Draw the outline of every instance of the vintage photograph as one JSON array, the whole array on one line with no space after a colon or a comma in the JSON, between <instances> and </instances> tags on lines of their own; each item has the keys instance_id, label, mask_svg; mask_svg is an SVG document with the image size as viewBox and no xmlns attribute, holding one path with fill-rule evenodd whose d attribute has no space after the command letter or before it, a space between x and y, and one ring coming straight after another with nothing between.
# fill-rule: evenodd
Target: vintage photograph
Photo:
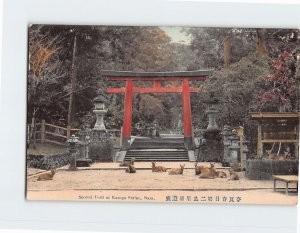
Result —
<instances>
[{"instance_id":1,"label":"vintage photograph","mask_svg":"<svg viewBox=\"0 0 300 233\"><path fill-rule=\"evenodd\" d=\"M299 127L300 33L299 29L167 27L163 26L47 25L34 24L28 26L27 119L26 178L26 200L164 203L296 205L298 201L299 147Z\"/></svg>"}]
</instances>

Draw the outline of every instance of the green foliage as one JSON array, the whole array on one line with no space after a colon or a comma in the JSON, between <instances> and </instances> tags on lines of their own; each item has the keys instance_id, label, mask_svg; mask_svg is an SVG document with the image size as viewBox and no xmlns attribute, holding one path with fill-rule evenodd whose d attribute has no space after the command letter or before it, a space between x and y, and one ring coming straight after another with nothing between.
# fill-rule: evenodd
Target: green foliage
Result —
<instances>
[{"instance_id":1,"label":"green foliage","mask_svg":"<svg viewBox=\"0 0 300 233\"><path fill-rule=\"evenodd\" d=\"M253 111L257 109L256 96L260 90L265 88L265 83L263 79L269 72L267 59L255 53L253 53L243 58L239 62L232 64L228 69L224 69L217 71L205 81L200 88L200 92L197 97L197 100L193 99L193 111L199 116L195 118L201 120L197 122L203 128L206 122L200 119L205 119L204 113L212 96L218 98L220 111L219 117L221 120L221 125L225 125L225 124L233 126L243 125L248 116L249 111Z\"/></svg>"}]
</instances>

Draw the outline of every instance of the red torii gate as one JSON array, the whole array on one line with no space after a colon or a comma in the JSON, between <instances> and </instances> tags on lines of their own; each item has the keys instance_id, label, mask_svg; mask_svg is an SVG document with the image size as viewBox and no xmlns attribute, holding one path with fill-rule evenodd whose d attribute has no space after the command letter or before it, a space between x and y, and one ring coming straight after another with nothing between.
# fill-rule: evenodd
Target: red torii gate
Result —
<instances>
[{"instance_id":1,"label":"red torii gate","mask_svg":"<svg viewBox=\"0 0 300 233\"><path fill-rule=\"evenodd\" d=\"M189 87L189 81L193 80L204 81L208 75L212 74L212 70L206 70L171 72L139 72L121 71L105 70L100 73L104 76L107 77L108 81L126 81L125 87L117 88L108 88L106 93L125 93L122 139L122 150L127 150L130 146L131 129L132 119L132 99L133 93L182 93L183 118L184 130L184 142L185 146L188 150L193 148L192 135L192 120L191 115L190 92L198 92L198 88ZM133 81L153 81L152 87L140 87L134 86ZM161 82L163 81L181 81L181 86L169 87L162 87Z\"/></svg>"}]
</instances>

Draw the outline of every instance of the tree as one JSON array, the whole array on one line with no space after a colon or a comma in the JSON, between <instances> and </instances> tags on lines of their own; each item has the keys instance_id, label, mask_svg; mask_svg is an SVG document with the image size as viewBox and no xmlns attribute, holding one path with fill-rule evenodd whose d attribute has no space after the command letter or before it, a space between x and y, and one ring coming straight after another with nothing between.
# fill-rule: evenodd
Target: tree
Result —
<instances>
[{"instance_id":1,"label":"tree","mask_svg":"<svg viewBox=\"0 0 300 233\"><path fill-rule=\"evenodd\" d=\"M27 86L28 86L27 98L28 106L28 112L27 116L28 120L31 119L31 123L30 132L28 138L31 145L33 137L33 133L35 126L36 117L40 117L41 113L48 111L46 110L52 107L49 103L53 97L49 91L53 88L57 86L57 81L61 76L62 74L57 57L57 54L60 49L59 45L60 41L60 37L54 37L50 38L46 35L41 32L42 26L38 25L34 25L29 28L28 37L29 48L28 55L29 59L28 74Z\"/></svg>"},{"instance_id":2,"label":"tree","mask_svg":"<svg viewBox=\"0 0 300 233\"><path fill-rule=\"evenodd\" d=\"M279 56L275 58L270 58L270 65L272 72L268 75L264 77L269 87L257 96L257 100L260 105L261 110L265 109L282 112L285 112L298 110L299 100L299 93L296 76L292 69L288 67L293 66L298 62L294 58L291 53L285 51L277 55Z\"/></svg>"},{"instance_id":3,"label":"tree","mask_svg":"<svg viewBox=\"0 0 300 233\"><path fill-rule=\"evenodd\" d=\"M236 28L232 29L228 28L189 28L185 30L187 34L192 36L191 48L195 51L198 57L199 61L199 66L203 68L209 67L212 68L220 69L224 66L224 60L227 66L229 62L237 62L243 57L254 51L255 36L254 35L253 30L240 29Z\"/></svg>"},{"instance_id":4,"label":"tree","mask_svg":"<svg viewBox=\"0 0 300 233\"><path fill-rule=\"evenodd\" d=\"M256 29L256 52L262 54L266 54L268 53L267 42L267 29L263 28L259 28L261 29Z\"/></svg>"},{"instance_id":5,"label":"tree","mask_svg":"<svg viewBox=\"0 0 300 233\"><path fill-rule=\"evenodd\" d=\"M205 111L207 110L212 96L216 97L219 101L218 107L220 111L218 115L218 124L222 129L224 125L229 125L233 127L243 126L248 140L254 141L256 134L256 129L255 124L251 121L249 112L256 111L258 107L256 100L257 95L263 90L266 90L267 86L263 78L270 72L268 62L266 57L256 53L252 53L243 58L238 62L232 64L228 67L214 72L200 87L200 92L192 97L192 107L193 123L194 127L202 129L206 128L208 120ZM256 149L255 145L251 144L250 149Z\"/></svg>"},{"instance_id":6,"label":"tree","mask_svg":"<svg viewBox=\"0 0 300 233\"><path fill-rule=\"evenodd\" d=\"M230 36L225 36L224 40L223 44L224 42L224 66L225 68L229 67L231 59L231 40Z\"/></svg>"}]
</instances>

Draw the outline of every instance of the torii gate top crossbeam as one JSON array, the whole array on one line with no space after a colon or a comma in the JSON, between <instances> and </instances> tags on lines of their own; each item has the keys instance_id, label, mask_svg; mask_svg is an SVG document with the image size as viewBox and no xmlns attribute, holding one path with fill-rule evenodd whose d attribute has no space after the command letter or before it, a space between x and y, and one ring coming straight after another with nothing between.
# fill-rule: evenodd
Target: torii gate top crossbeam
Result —
<instances>
[{"instance_id":1,"label":"torii gate top crossbeam","mask_svg":"<svg viewBox=\"0 0 300 233\"><path fill-rule=\"evenodd\" d=\"M212 70L206 69L208 70L185 71L163 72L139 72L125 71L103 70L100 75L106 76L108 80L112 81L116 80L133 80L154 81L173 81L186 79L189 80L198 80L203 81L209 75L214 71Z\"/></svg>"}]
</instances>

